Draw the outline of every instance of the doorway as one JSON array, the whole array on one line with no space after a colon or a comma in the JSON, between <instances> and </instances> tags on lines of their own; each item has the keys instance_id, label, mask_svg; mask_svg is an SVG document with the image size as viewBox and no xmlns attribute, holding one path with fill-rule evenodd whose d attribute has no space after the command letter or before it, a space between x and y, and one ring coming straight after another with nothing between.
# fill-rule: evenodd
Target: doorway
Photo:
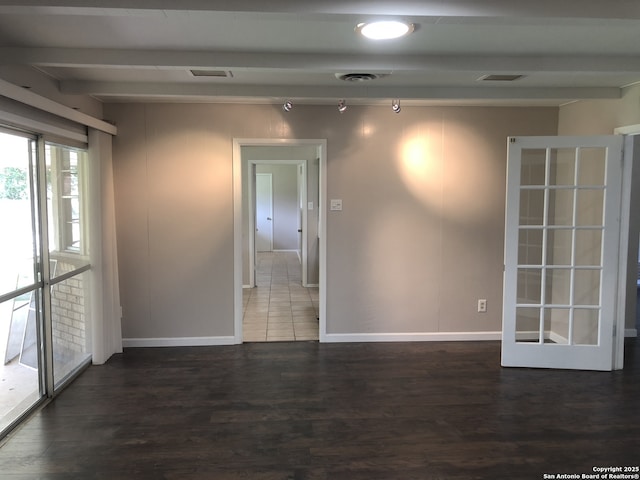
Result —
<instances>
[{"instance_id":1,"label":"doorway","mask_svg":"<svg viewBox=\"0 0 640 480\"><path fill-rule=\"evenodd\" d=\"M249 237L253 236L253 248L249 256L250 288L243 289L243 341L248 342L285 341L315 341L319 340L318 315L318 286L310 285L307 276L307 236L306 193L307 181L313 182L315 178L307 180L306 167L309 160L250 160L248 164L249 176L247 185L250 200L247 204L250 222L248 233ZM264 149L259 149L257 154L264 155ZM311 259L312 266L317 261L317 257ZM254 220L255 226L251 228L251 220Z\"/></svg>"},{"instance_id":2,"label":"doorway","mask_svg":"<svg viewBox=\"0 0 640 480\"><path fill-rule=\"evenodd\" d=\"M254 231L254 242L256 252L273 252L273 236L274 232L273 225L273 175L270 173L255 173L255 183L256 187L255 204L255 214L254 216L256 224Z\"/></svg>"},{"instance_id":3,"label":"doorway","mask_svg":"<svg viewBox=\"0 0 640 480\"><path fill-rule=\"evenodd\" d=\"M326 140L278 140L234 139L234 273L234 335L237 343L251 341L249 335L244 335L243 319L252 297L262 314L273 319L277 317L296 319L301 308L309 321L309 298L314 309L315 339L323 341L326 332L325 295L325 270L326 252L324 199L326 190L325 170L326 160ZM296 199L297 210L292 217L293 228L292 247L262 255L256 252L256 236L255 199L257 195L256 171L259 165L294 165L294 178L307 180L300 183ZM275 294L273 304L267 297L264 286L266 271L270 274L269 292ZM296 335L286 340L304 339L309 335ZM297 269L298 285L291 280ZM291 305L285 306L283 296L287 297ZM271 303L269 312L266 302Z\"/></svg>"},{"instance_id":4,"label":"doorway","mask_svg":"<svg viewBox=\"0 0 640 480\"><path fill-rule=\"evenodd\" d=\"M248 278L243 279L243 285L247 288L256 286L257 254L261 252L295 252L299 262L299 276L302 287L318 287L317 220L317 169L312 165L310 175L307 177L308 165L313 159L301 160L254 160L249 158L247 163L248 177L244 186L248 194L246 206L248 218L248 225L245 234L249 237ZM315 197L307 203L307 185L310 181L313 185L310 196ZM295 155L295 151L289 153L278 148L272 154ZM261 149L257 155L265 155L265 150ZM246 155L250 157L257 154L251 151ZM311 238L307 237L310 231ZM308 225L309 220L313 225Z\"/></svg>"}]
</instances>

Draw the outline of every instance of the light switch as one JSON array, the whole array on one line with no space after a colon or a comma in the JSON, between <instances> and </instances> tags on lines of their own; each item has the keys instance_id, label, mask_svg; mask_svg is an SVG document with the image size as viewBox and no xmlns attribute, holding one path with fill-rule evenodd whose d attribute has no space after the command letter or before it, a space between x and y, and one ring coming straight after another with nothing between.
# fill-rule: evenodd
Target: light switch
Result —
<instances>
[{"instance_id":1,"label":"light switch","mask_svg":"<svg viewBox=\"0 0 640 480\"><path fill-rule=\"evenodd\" d=\"M307 207L309 211L312 211L314 207L313 204L313 202L308 202L308 203Z\"/></svg>"},{"instance_id":2,"label":"light switch","mask_svg":"<svg viewBox=\"0 0 640 480\"><path fill-rule=\"evenodd\" d=\"M330 210L333 211L341 211L342 209L342 200L340 199L331 199L330 202Z\"/></svg>"}]
</instances>

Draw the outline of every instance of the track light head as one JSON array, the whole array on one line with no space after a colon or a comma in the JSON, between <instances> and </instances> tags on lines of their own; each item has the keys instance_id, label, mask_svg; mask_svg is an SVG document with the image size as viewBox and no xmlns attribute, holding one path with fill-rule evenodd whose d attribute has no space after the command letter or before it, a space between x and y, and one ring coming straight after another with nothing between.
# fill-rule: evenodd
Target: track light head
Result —
<instances>
[{"instance_id":1,"label":"track light head","mask_svg":"<svg viewBox=\"0 0 640 480\"><path fill-rule=\"evenodd\" d=\"M396 99L392 100L392 109L394 113L400 113L401 110L400 101L399 99Z\"/></svg>"},{"instance_id":2,"label":"track light head","mask_svg":"<svg viewBox=\"0 0 640 480\"><path fill-rule=\"evenodd\" d=\"M344 113L347 109L347 106L345 100L344 101L343 99L338 102L338 110L340 113Z\"/></svg>"},{"instance_id":3,"label":"track light head","mask_svg":"<svg viewBox=\"0 0 640 480\"><path fill-rule=\"evenodd\" d=\"M283 107L282 107L285 112L289 112L292 110L293 106L292 102L290 100L286 100L283 105Z\"/></svg>"}]
</instances>

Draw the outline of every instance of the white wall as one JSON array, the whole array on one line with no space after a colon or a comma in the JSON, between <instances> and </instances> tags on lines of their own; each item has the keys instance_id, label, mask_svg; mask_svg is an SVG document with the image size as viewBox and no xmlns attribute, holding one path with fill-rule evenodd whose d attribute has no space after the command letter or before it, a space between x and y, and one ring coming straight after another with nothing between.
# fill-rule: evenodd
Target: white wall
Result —
<instances>
[{"instance_id":1,"label":"white wall","mask_svg":"<svg viewBox=\"0 0 640 480\"><path fill-rule=\"evenodd\" d=\"M114 140L114 155L123 314L124 338L230 336L233 332L233 241L232 138L327 138L327 199L343 199L343 212L329 212L327 222L327 330L329 334L444 332L496 332L501 330L506 138L511 135L551 135L557 132L557 108L447 108L405 107L399 116L386 107L352 106L341 116L333 106L302 106L287 114L277 105L105 104L105 116L116 123L120 133ZM477 298L488 298L488 313L476 313Z\"/></svg>"},{"instance_id":2,"label":"white wall","mask_svg":"<svg viewBox=\"0 0 640 480\"><path fill-rule=\"evenodd\" d=\"M623 126L640 124L640 84L624 89L621 99L614 100L597 100L579 101L561 107L559 112L558 125L558 135L603 135L612 134L615 128Z\"/></svg>"}]
</instances>

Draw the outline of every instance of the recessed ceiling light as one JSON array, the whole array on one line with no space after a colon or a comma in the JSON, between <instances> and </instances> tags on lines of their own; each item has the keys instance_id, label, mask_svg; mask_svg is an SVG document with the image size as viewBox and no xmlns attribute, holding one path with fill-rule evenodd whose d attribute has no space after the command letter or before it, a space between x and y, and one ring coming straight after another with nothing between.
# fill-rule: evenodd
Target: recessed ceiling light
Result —
<instances>
[{"instance_id":1,"label":"recessed ceiling light","mask_svg":"<svg viewBox=\"0 0 640 480\"><path fill-rule=\"evenodd\" d=\"M398 21L378 21L380 22L361 23L357 25L355 31L370 39L377 40L395 39L409 34L413 32L415 28L415 24L406 23Z\"/></svg>"}]
</instances>

